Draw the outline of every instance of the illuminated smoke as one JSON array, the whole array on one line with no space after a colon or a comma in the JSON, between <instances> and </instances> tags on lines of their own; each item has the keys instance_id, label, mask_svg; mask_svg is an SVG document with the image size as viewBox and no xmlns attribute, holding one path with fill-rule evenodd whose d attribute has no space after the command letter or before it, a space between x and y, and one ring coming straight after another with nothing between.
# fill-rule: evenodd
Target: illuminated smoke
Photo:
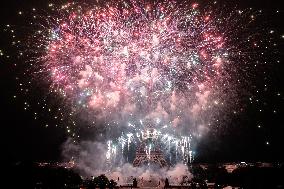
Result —
<instances>
[{"instance_id":1,"label":"illuminated smoke","mask_svg":"<svg viewBox=\"0 0 284 189\"><path fill-rule=\"evenodd\" d=\"M229 101L235 96L233 89L236 85L233 81L235 67L230 58L236 55L236 47L231 45L233 36L230 24L230 20L214 13L213 9L200 9L197 3L166 1L157 3L134 1L111 1L102 5L80 5L73 3L66 4L59 9L55 17L49 16L42 32L38 34L37 43L40 65L38 72L46 76L50 87L50 91L59 94L72 107L72 111L93 126L106 128L105 141L105 157L108 162L117 162L120 156L131 153L132 145L138 146L141 142L141 132L150 127L155 129L159 136L159 141L169 161L178 162L191 162L193 158L192 139L201 137L211 130L212 125L218 120L219 113L238 103ZM149 145L146 150L149 156L153 146Z\"/></svg>"}]
</instances>

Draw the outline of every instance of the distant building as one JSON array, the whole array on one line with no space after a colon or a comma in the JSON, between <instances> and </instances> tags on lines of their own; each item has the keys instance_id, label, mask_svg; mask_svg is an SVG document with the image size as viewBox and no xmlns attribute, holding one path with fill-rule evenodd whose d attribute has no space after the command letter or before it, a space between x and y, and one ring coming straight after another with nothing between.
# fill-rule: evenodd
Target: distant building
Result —
<instances>
[{"instance_id":1,"label":"distant building","mask_svg":"<svg viewBox=\"0 0 284 189\"><path fill-rule=\"evenodd\" d=\"M237 164L233 163L226 163L228 164L224 164L224 166L228 173L232 173L234 170L238 168Z\"/></svg>"},{"instance_id":2,"label":"distant building","mask_svg":"<svg viewBox=\"0 0 284 189\"><path fill-rule=\"evenodd\" d=\"M62 167L68 169L70 169L74 167L75 166L75 162L74 161L71 161L67 162L56 162L52 163L48 162L40 162L36 164L40 167L50 167L57 168Z\"/></svg>"}]
</instances>

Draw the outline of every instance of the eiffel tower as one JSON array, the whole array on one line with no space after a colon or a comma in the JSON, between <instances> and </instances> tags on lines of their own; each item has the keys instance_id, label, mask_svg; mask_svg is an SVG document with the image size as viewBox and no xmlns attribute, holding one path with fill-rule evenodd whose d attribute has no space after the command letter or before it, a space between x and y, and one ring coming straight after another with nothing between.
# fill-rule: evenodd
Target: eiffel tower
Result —
<instances>
[{"instance_id":1,"label":"eiffel tower","mask_svg":"<svg viewBox=\"0 0 284 189\"><path fill-rule=\"evenodd\" d=\"M137 149L136 152L136 156L133 162L133 166L136 167L138 167L146 164L153 163L157 164L161 167L164 167L168 166L163 154L160 149L158 141L158 136L157 132L154 128L148 127L142 133L142 141L140 145Z\"/></svg>"}]
</instances>

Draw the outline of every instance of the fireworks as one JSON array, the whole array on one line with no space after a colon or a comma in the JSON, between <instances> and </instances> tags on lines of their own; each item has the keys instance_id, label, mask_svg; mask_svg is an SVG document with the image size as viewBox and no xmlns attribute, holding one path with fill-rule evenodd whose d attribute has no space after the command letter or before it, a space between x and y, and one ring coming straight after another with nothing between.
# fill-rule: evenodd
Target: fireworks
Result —
<instances>
[{"instance_id":1,"label":"fireworks","mask_svg":"<svg viewBox=\"0 0 284 189\"><path fill-rule=\"evenodd\" d=\"M184 160L188 161L190 151L190 135L199 136L208 130L208 126L214 113L223 105L222 94L228 78L228 67L232 66L229 59L231 47L227 47L227 35L220 25L220 19L214 17L214 13L198 10L198 4L178 3L171 1L167 1L159 3L141 3L137 1L121 1L117 3L112 2L103 6L88 7L84 8L75 4L66 4L60 11L61 17L49 18L49 24L45 30L39 34L39 44L44 47L40 59L41 65L40 72L48 74L51 91L61 94L78 111L84 111L93 122L108 124L110 130L116 127L116 133L127 132L126 138L120 137L122 152L126 146L129 151L130 143L135 141L134 133L140 132L149 125L166 134L161 138L170 153L172 147L181 154ZM116 151L111 148L112 141L108 142L107 160ZM152 146L148 146L149 153Z\"/></svg>"},{"instance_id":2,"label":"fireworks","mask_svg":"<svg viewBox=\"0 0 284 189\"><path fill-rule=\"evenodd\" d=\"M41 28L34 36L32 50L36 50L37 71L49 84L51 92L59 94L72 108L72 114L81 114L84 119L98 127L106 127L108 133L107 152L106 156L109 161L117 152L126 153L132 145L138 143L143 135L142 131L149 126L155 128L159 139L170 156L172 152L180 154L182 160L187 162L192 160L192 149L191 145L192 137L198 138L210 131L212 126L218 124L222 110L233 108L235 113L238 106L235 90L238 79L236 75L237 60L242 63L245 49L238 49L241 43L234 43L237 39L234 34L238 21L233 16L243 14L243 11L237 11L225 17L210 7L200 8L198 3L168 1L156 2L142 2L130 0L91 5L79 5L75 3L69 3L58 8L52 4L48 4L56 13L45 18L41 24ZM147 146L150 154L151 146ZM248 41L254 39L249 36Z\"/></svg>"},{"instance_id":3,"label":"fireworks","mask_svg":"<svg viewBox=\"0 0 284 189\"><path fill-rule=\"evenodd\" d=\"M120 156L117 156L118 153L125 155L128 159L129 154L133 153L133 150L129 147L135 146L137 151L142 152L140 151L145 151L145 152L150 160L151 152L162 151L165 155L170 164L181 162L187 163L188 162L192 162L193 158L192 154L191 143L192 138L190 135L185 137L174 136L169 134L165 134L157 130L152 128L148 128L143 131L139 129L136 129L140 131L135 134L130 132L126 134L122 134L118 139L110 140L107 143L108 147L107 148L106 156L107 160L113 164L115 164L120 160ZM145 145L139 146L144 141Z\"/></svg>"},{"instance_id":4,"label":"fireworks","mask_svg":"<svg viewBox=\"0 0 284 189\"><path fill-rule=\"evenodd\" d=\"M51 19L47 34L41 35L39 43L45 47L41 57L42 67L40 71L48 74L51 85L51 91L59 93L71 102L76 109L84 109L93 116L95 120L141 120L150 119L153 124L161 126L167 125L178 128L186 117L191 120L211 108L209 100L221 86L222 81L227 80L224 68L228 62L229 51L226 45L226 35L219 28L218 23L210 12L201 13L197 8L198 4L180 4L173 2L151 3L128 2L124 1L116 4L109 3L105 6L85 9L77 5L66 5L63 9L63 17ZM213 106L223 102L219 99L215 99Z\"/></svg>"}]
</instances>

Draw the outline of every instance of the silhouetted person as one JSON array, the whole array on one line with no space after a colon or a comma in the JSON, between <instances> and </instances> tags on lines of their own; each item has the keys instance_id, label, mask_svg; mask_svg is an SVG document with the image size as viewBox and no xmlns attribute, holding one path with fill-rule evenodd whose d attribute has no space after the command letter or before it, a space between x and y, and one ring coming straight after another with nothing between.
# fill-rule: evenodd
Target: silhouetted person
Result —
<instances>
[{"instance_id":1,"label":"silhouetted person","mask_svg":"<svg viewBox=\"0 0 284 189\"><path fill-rule=\"evenodd\" d=\"M133 188L137 188L137 179L135 177L133 180Z\"/></svg>"},{"instance_id":2,"label":"silhouetted person","mask_svg":"<svg viewBox=\"0 0 284 189\"><path fill-rule=\"evenodd\" d=\"M165 188L168 188L169 186L169 181L167 177L165 180Z\"/></svg>"}]
</instances>

